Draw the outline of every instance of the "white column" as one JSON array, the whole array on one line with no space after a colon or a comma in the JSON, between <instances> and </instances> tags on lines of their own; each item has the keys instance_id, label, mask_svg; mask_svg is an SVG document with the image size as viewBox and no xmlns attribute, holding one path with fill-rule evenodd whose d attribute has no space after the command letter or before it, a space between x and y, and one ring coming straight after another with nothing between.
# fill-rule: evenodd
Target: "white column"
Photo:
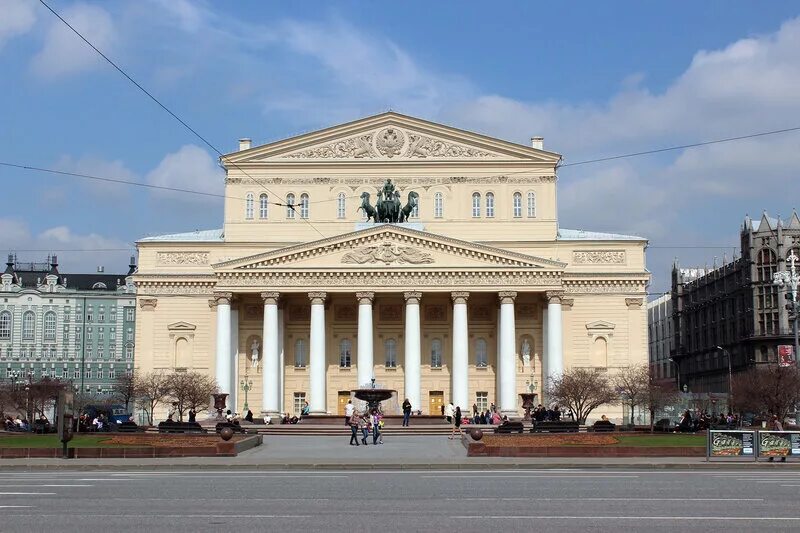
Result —
<instances>
[{"instance_id":1,"label":"white column","mask_svg":"<svg viewBox=\"0 0 800 533\"><path fill-rule=\"evenodd\" d=\"M308 293L311 302L310 341L310 393L309 406L312 414L326 414L326 345L325 310L325 301L327 294L323 292L312 292Z\"/></svg>"},{"instance_id":2,"label":"white column","mask_svg":"<svg viewBox=\"0 0 800 533\"><path fill-rule=\"evenodd\" d=\"M502 318L499 304L497 310L497 314L496 329L495 333L497 341L496 352L496 357L494 369L495 377L495 391L494 398L490 401L499 409L500 404L501 384L500 362L502 342L501 334L502 328Z\"/></svg>"},{"instance_id":3,"label":"white column","mask_svg":"<svg viewBox=\"0 0 800 533\"><path fill-rule=\"evenodd\" d=\"M230 364L231 368L230 405L234 406L233 410L238 410L238 393L239 389L238 380L238 362L239 340L238 309L231 308L231 359Z\"/></svg>"},{"instance_id":4,"label":"white column","mask_svg":"<svg viewBox=\"0 0 800 533\"><path fill-rule=\"evenodd\" d=\"M231 354L231 305L232 293L215 293L214 297L216 301L216 348L215 361L216 381L221 393L226 393L231 394L230 386L231 382L230 364ZM231 406L229 395L227 408L235 409L235 406Z\"/></svg>"},{"instance_id":5,"label":"white column","mask_svg":"<svg viewBox=\"0 0 800 533\"><path fill-rule=\"evenodd\" d=\"M281 414L286 413L285 404L285 387L284 383L285 373L284 338L284 311L280 305L278 309L279 351L279 369L278 373L279 379L279 409Z\"/></svg>"},{"instance_id":6,"label":"white column","mask_svg":"<svg viewBox=\"0 0 800 533\"><path fill-rule=\"evenodd\" d=\"M278 306L279 292L265 292L261 294L264 301L263 341L262 374L262 413L275 418L280 412L279 398L280 394L279 361L279 333Z\"/></svg>"},{"instance_id":7,"label":"white column","mask_svg":"<svg viewBox=\"0 0 800 533\"><path fill-rule=\"evenodd\" d=\"M514 416L518 414L517 406L516 373L516 341L514 301L517 292L501 292L498 294L500 302L501 327L500 332L501 342L500 365L500 410L505 415Z\"/></svg>"},{"instance_id":8,"label":"white column","mask_svg":"<svg viewBox=\"0 0 800 533\"><path fill-rule=\"evenodd\" d=\"M561 297L562 293L547 291L548 302L547 317L547 375L545 379L560 375L563 371L563 343Z\"/></svg>"},{"instance_id":9,"label":"white column","mask_svg":"<svg viewBox=\"0 0 800 533\"><path fill-rule=\"evenodd\" d=\"M469 296L469 292L453 292L451 295L453 302L452 367L452 384L451 399L455 406L461 406L462 413L471 412L471 406L469 402L468 375L469 342L468 333L467 300Z\"/></svg>"},{"instance_id":10,"label":"white column","mask_svg":"<svg viewBox=\"0 0 800 533\"><path fill-rule=\"evenodd\" d=\"M404 292L406 303L405 330L405 353L404 357L405 397L408 398L414 410L421 409L421 341L420 306L421 292Z\"/></svg>"},{"instance_id":11,"label":"white column","mask_svg":"<svg viewBox=\"0 0 800 533\"><path fill-rule=\"evenodd\" d=\"M539 390L540 396L539 403L543 403L541 404L547 407L548 403L547 393L549 370L548 351L548 316L547 307L544 306L542 315L543 317L543 330L542 335L543 347L543 351L541 359L541 385Z\"/></svg>"},{"instance_id":12,"label":"white column","mask_svg":"<svg viewBox=\"0 0 800 533\"><path fill-rule=\"evenodd\" d=\"M374 292L359 292L355 294L359 304L358 313L357 356L357 387L363 387L370 383L374 375L373 336L373 308Z\"/></svg>"}]
</instances>

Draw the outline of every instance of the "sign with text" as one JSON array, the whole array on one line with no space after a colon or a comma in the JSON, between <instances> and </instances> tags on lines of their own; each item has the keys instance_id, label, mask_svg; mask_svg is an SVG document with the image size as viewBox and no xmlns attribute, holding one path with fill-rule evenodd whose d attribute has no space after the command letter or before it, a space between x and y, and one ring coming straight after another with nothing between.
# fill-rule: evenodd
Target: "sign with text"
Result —
<instances>
[{"instance_id":1,"label":"sign with text","mask_svg":"<svg viewBox=\"0 0 800 533\"><path fill-rule=\"evenodd\" d=\"M759 431L759 457L777 457L800 456L800 432L792 431Z\"/></svg>"},{"instance_id":2,"label":"sign with text","mask_svg":"<svg viewBox=\"0 0 800 533\"><path fill-rule=\"evenodd\" d=\"M756 431L711 430L709 432L708 455L711 457L755 457L755 453Z\"/></svg>"},{"instance_id":3,"label":"sign with text","mask_svg":"<svg viewBox=\"0 0 800 533\"><path fill-rule=\"evenodd\" d=\"M787 367L795 365L794 350L794 345L778 345L778 359L780 367Z\"/></svg>"}]
</instances>

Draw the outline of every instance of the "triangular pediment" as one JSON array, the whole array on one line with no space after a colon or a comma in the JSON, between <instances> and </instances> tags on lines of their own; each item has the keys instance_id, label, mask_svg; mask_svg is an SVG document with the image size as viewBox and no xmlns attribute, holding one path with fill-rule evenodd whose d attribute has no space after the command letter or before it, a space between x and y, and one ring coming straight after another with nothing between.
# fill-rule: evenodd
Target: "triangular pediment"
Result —
<instances>
[{"instance_id":1,"label":"triangular pediment","mask_svg":"<svg viewBox=\"0 0 800 533\"><path fill-rule=\"evenodd\" d=\"M489 268L560 271L567 267L565 263L518 253L429 233L400 225L386 224L377 224L369 228L334 237L233 260L213 265L215 271L238 272L265 270L302 270L385 269L406 269L423 267L430 270L449 269L476 269Z\"/></svg>"},{"instance_id":2,"label":"triangular pediment","mask_svg":"<svg viewBox=\"0 0 800 533\"><path fill-rule=\"evenodd\" d=\"M169 324L167 327L169 331L193 331L196 329L196 325L186 322L180 321L175 323Z\"/></svg>"},{"instance_id":3,"label":"triangular pediment","mask_svg":"<svg viewBox=\"0 0 800 533\"><path fill-rule=\"evenodd\" d=\"M615 330L615 324L607 321L602 320L598 320L587 324L586 325L587 330L593 331L600 330Z\"/></svg>"},{"instance_id":4,"label":"triangular pediment","mask_svg":"<svg viewBox=\"0 0 800 533\"><path fill-rule=\"evenodd\" d=\"M236 165L243 164L275 162L285 164L309 162L366 161L374 162L409 161L457 161L461 160L518 161L554 165L561 159L558 154L395 113L388 112L352 122L222 156L222 162Z\"/></svg>"}]
</instances>

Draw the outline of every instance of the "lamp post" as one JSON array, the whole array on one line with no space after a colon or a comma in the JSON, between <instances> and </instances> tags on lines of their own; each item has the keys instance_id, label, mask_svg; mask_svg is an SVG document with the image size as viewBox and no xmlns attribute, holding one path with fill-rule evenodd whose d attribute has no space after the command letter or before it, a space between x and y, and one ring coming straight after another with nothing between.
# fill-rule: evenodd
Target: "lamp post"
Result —
<instances>
[{"instance_id":1,"label":"lamp post","mask_svg":"<svg viewBox=\"0 0 800 533\"><path fill-rule=\"evenodd\" d=\"M800 275L797 271L796 264L799 258L792 251L787 258L789 265L789 270L777 272L773 273L773 284L781 288L788 287L788 291L785 298L790 301L786 305L786 309L789 310L789 317L792 322L794 338L794 353L795 363L800 369L800 357L798 357L798 351L800 347L800 340L798 337L798 317L800 314L800 306L797 300L798 285L800 282Z\"/></svg>"},{"instance_id":2,"label":"lamp post","mask_svg":"<svg viewBox=\"0 0 800 533\"><path fill-rule=\"evenodd\" d=\"M249 409L248 402L248 393L251 389L253 384L252 380L249 380L246 372L245 374L245 379L240 381L240 389L244 392L245 396L245 400L243 406L243 412L245 412Z\"/></svg>"},{"instance_id":3,"label":"lamp post","mask_svg":"<svg viewBox=\"0 0 800 533\"><path fill-rule=\"evenodd\" d=\"M731 355L729 351L721 346L716 346L716 348L720 350L726 354L728 367L728 402L729 410L731 405L732 385L732 368Z\"/></svg>"},{"instance_id":4,"label":"lamp post","mask_svg":"<svg viewBox=\"0 0 800 533\"><path fill-rule=\"evenodd\" d=\"M676 366L676 370L677 388L679 392L681 390L680 375L680 367L678 361L671 357L670 356L669 361Z\"/></svg>"}]
</instances>

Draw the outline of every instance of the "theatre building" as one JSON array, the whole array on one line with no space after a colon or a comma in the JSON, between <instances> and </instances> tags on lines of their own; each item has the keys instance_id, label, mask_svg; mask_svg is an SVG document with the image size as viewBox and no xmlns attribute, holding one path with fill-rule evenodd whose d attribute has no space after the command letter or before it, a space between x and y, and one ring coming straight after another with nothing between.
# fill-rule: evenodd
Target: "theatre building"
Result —
<instances>
[{"instance_id":1,"label":"theatre building","mask_svg":"<svg viewBox=\"0 0 800 533\"><path fill-rule=\"evenodd\" d=\"M557 153L544 150L541 137L525 146L390 112L265 145L252 147L249 138L239 141L239 150L220 159L227 172L223 228L151 237L138 241L136 346L138 371L196 371L213 374L231 409L242 411L246 400L253 413L298 412L307 400L312 413L341 413L353 389L375 382L410 400L414 410L436 414L450 400L464 409L494 403L507 415L522 413L519 393L534 392L542 402L546 378L571 367L596 367L612 373L620 367L647 362L645 238L559 228L557 212ZM620 416L618 406L603 413Z\"/></svg>"}]
</instances>

